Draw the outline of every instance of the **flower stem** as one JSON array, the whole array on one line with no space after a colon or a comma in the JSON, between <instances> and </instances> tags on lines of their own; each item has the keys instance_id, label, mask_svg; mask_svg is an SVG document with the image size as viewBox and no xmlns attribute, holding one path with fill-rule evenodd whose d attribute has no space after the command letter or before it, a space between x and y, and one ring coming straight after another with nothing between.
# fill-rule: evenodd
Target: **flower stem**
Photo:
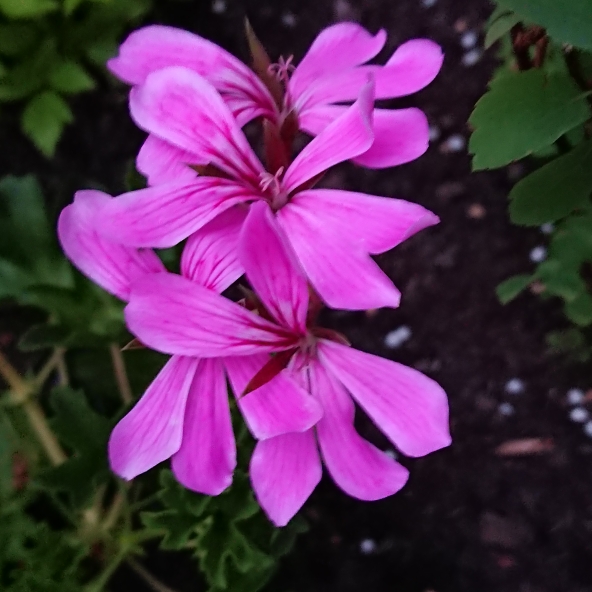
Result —
<instances>
[{"instance_id":1,"label":"flower stem","mask_svg":"<svg viewBox=\"0 0 592 592\"><path fill-rule=\"evenodd\" d=\"M123 402L127 405L133 403L133 396L122 354L119 345L116 343L111 343L109 347L116 381Z\"/></svg>"},{"instance_id":2,"label":"flower stem","mask_svg":"<svg viewBox=\"0 0 592 592\"><path fill-rule=\"evenodd\" d=\"M129 557L126 561L128 565L132 568L135 573L139 576L156 592L176 592L176 591L162 583L156 578L139 563Z\"/></svg>"}]
</instances>

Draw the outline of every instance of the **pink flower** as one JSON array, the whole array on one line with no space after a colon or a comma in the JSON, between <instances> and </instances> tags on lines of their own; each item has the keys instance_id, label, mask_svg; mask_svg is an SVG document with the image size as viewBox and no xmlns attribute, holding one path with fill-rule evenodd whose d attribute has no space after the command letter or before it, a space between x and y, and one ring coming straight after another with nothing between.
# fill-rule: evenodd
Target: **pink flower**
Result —
<instances>
[{"instance_id":1,"label":"pink flower","mask_svg":"<svg viewBox=\"0 0 592 592\"><path fill-rule=\"evenodd\" d=\"M137 279L132 285L130 300L125 312L128 325L141 340L157 350L181 356L216 356L281 351L266 364L280 368L291 358L287 369L323 407L323 417L314 428L296 433L283 434L258 443L252 458L250 471L253 486L259 502L275 524L285 525L313 491L321 476L321 458L337 485L350 495L365 500L379 499L397 492L406 482L407 470L358 435L353 426L355 400L389 439L407 456L421 456L450 444L446 395L437 383L413 369L351 348L335 340L335 335L314 325L314 307L309 306L308 286L279 230L269 208L257 202L251 208L241 232L242 261L249 281L264 305L259 316L180 276L157 274ZM265 383L273 374L263 370L252 381ZM259 391L255 390L243 396L246 401Z\"/></svg>"},{"instance_id":2,"label":"pink flower","mask_svg":"<svg viewBox=\"0 0 592 592\"><path fill-rule=\"evenodd\" d=\"M265 354L201 359L195 356L173 355L135 406L114 428L109 443L109 455L112 471L129 480L171 457L173 471L180 482L190 489L214 496L230 485L236 462L236 451L228 404L227 375L236 393L241 393L245 386L267 361ZM64 251L77 268L106 290L125 301L129 298L130 282L142 277L169 277L160 260L152 251L130 248L107 240L96 231L98 214L112 199L99 191L81 191L76 194L74 203L64 209L59 218L58 233ZM180 268L186 282L221 301L220 310L224 309L225 300L217 295L244 273L236 257L239 229L246 212L231 209L191 236L183 252ZM291 379L287 372L282 372L252 396L238 401L238 405L253 435L261 440L288 432L308 430L322 416L319 404Z\"/></svg>"},{"instance_id":3,"label":"pink flower","mask_svg":"<svg viewBox=\"0 0 592 592\"><path fill-rule=\"evenodd\" d=\"M292 64L292 56L270 66L267 70L276 77L279 92L270 92L274 85L265 83L249 68L232 55L213 43L189 32L164 26L149 26L132 33L122 45L118 56L109 61L108 67L119 78L133 85L143 84L151 73L172 66L184 66L206 78L221 94L241 126L257 117L264 117L280 127L292 116L296 118L297 127L315 136L345 111L344 104L357 98L370 73L376 78L376 97L382 99L405 96L422 89L434 79L442 64L443 56L440 47L431 41L423 39L409 40L398 48L384 66L365 64L380 52L387 40L384 29L373 36L357 23L341 23L326 28L319 34L302 60L295 68ZM354 157L359 164L374 168L390 167L413 160L425 152L428 145L428 127L424 113L414 108L393 110L376 109L374 113L374 128L376 139L372 146Z\"/></svg>"},{"instance_id":4,"label":"pink flower","mask_svg":"<svg viewBox=\"0 0 592 592\"><path fill-rule=\"evenodd\" d=\"M151 134L139 155L140 170L152 178L158 178L158 185L123 195L109 203L101 213L101 232L135 247L167 247L178 243L221 213L241 203L266 202L275 213L278 223L295 252L299 263L313 286L325 303L333 308L362 309L399 305L400 293L370 257L390 249L423 228L439 222L436 216L419 205L400 200L344 191L309 188L322 173L332 166L366 151L372 144L372 82L367 83L356 103L346 109L299 153L286 170L265 171L221 97L205 79L188 68L174 67L159 70L148 75L144 84L131 90L130 110L138 125ZM208 167L218 176L201 175L162 155L171 145L184 152L184 162Z\"/></svg>"}]
</instances>

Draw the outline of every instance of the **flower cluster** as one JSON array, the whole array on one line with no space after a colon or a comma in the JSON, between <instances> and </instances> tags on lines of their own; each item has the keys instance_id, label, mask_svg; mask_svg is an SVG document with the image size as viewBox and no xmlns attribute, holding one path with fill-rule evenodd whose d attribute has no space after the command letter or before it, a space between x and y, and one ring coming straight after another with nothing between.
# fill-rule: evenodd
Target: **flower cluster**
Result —
<instances>
[{"instance_id":1,"label":"flower cluster","mask_svg":"<svg viewBox=\"0 0 592 592\"><path fill-rule=\"evenodd\" d=\"M228 383L246 423L257 442L250 464L251 482L258 501L275 525L286 525L320 481L322 463L338 486L357 499L374 500L393 494L405 484L409 473L399 463L359 436L353 425L356 403L404 455L421 456L450 444L447 398L440 386L416 370L351 348L342 335L316 325L322 306L353 310L399 305L400 293L370 256L388 251L424 227L438 223L438 217L420 206L406 201L314 186L329 168L348 159L374 169L398 165L419 157L428 147L426 116L415 108L392 110L374 108L374 100L411 94L431 82L443 62L440 47L427 40L411 40L398 48L384 66L366 64L385 46L384 30L374 36L355 23L342 23L323 30L296 67L291 57L272 64L251 30L247 32L254 64L250 68L211 42L187 32L157 25L132 32L108 67L117 77L131 84L130 110L133 120L149 134L137 157L137 169L147 177L149 187L113 198L97 191L80 191L59 218L58 233L65 253L84 274L125 302L126 325L142 344L172 356L136 405L115 427L109 443L110 464L117 474L129 480L170 457L175 477L189 489L216 496L230 485L237 458L228 398ZM153 250L184 242L179 274L168 273ZM265 165L260 161L241 129L253 119L261 123ZM249 285L242 302L234 302L220 294L244 275ZM295 138L303 133L313 138L294 156Z\"/></svg>"}]
</instances>

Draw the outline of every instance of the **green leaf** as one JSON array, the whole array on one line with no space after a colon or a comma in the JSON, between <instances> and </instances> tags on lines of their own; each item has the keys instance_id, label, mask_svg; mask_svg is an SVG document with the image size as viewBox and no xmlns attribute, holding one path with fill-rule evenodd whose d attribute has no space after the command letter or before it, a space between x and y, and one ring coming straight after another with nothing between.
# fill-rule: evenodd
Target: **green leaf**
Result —
<instances>
[{"instance_id":1,"label":"green leaf","mask_svg":"<svg viewBox=\"0 0 592 592\"><path fill-rule=\"evenodd\" d=\"M584 261L592 259L592 214L579 214L569 216L558 228L554 235L551 243L549 247L549 259L558 260L564 266L579 270L579 268Z\"/></svg>"},{"instance_id":2,"label":"green leaf","mask_svg":"<svg viewBox=\"0 0 592 592\"><path fill-rule=\"evenodd\" d=\"M585 290L585 284L579 274L578 267L571 267L558 259L549 258L538 266L535 276L543 281L547 290L550 294L562 297L568 302L577 298L581 292Z\"/></svg>"},{"instance_id":3,"label":"green leaf","mask_svg":"<svg viewBox=\"0 0 592 592\"><path fill-rule=\"evenodd\" d=\"M9 18L15 19L24 18L30 18L39 17L56 10L59 6L57 0L0 0L0 11Z\"/></svg>"},{"instance_id":4,"label":"green leaf","mask_svg":"<svg viewBox=\"0 0 592 592\"><path fill-rule=\"evenodd\" d=\"M62 325L39 324L33 326L22 335L18 342L19 349L26 352L35 351L65 345L71 333L70 329Z\"/></svg>"},{"instance_id":5,"label":"green leaf","mask_svg":"<svg viewBox=\"0 0 592 592\"><path fill-rule=\"evenodd\" d=\"M73 120L73 115L67 103L56 93L52 91L45 91L35 96L27 105L22 115L22 127L24 132L33 142L42 153L47 157L53 156L55 148L65 126Z\"/></svg>"},{"instance_id":6,"label":"green leaf","mask_svg":"<svg viewBox=\"0 0 592 592\"><path fill-rule=\"evenodd\" d=\"M526 156L552 143L562 135L590 117L590 109L580 90L568 75L557 73L547 74L538 68L524 72L509 72L495 78L491 83L490 90L478 101L469 121L475 129L469 143L469 151L474 154L473 166L475 170L499 167Z\"/></svg>"},{"instance_id":7,"label":"green leaf","mask_svg":"<svg viewBox=\"0 0 592 592\"><path fill-rule=\"evenodd\" d=\"M571 328L566 330L551 332L546 337L546 342L554 353L561 354L566 354L577 361L584 362L590 359L592 352L588 345L585 337L581 330L576 328Z\"/></svg>"},{"instance_id":8,"label":"green leaf","mask_svg":"<svg viewBox=\"0 0 592 592\"><path fill-rule=\"evenodd\" d=\"M530 284L533 280L533 276L529 274L520 274L507 279L498 285L496 289L496 293L499 300L502 304L506 304L512 300Z\"/></svg>"},{"instance_id":9,"label":"green leaf","mask_svg":"<svg viewBox=\"0 0 592 592\"><path fill-rule=\"evenodd\" d=\"M513 223L531 226L558 220L566 216L575 209L584 205L588 202L592 189L592 139L580 144L573 150L555 159L518 182L510 192L510 217Z\"/></svg>"},{"instance_id":10,"label":"green leaf","mask_svg":"<svg viewBox=\"0 0 592 592\"><path fill-rule=\"evenodd\" d=\"M39 479L45 486L68 492L76 506L82 505L92 494L97 483L109 477L110 473L106 457L107 443L111 428L111 421L91 409L82 391L75 391L66 387L59 387L52 390L50 402L55 414L51 421L52 427L60 439L74 451L72 457L63 464L47 471Z\"/></svg>"},{"instance_id":11,"label":"green leaf","mask_svg":"<svg viewBox=\"0 0 592 592\"><path fill-rule=\"evenodd\" d=\"M95 82L91 76L89 76L82 66L76 62L71 60L67 60L56 65L49 78L49 83L54 90L64 93L76 93L90 90L95 87Z\"/></svg>"},{"instance_id":12,"label":"green leaf","mask_svg":"<svg viewBox=\"0 0 592 592\"><path fill-rule=\"evenodd\" d=\"M30 49L38 38L39 33L35 26L28 23L23 23L15 22L8 24L0 24L0 54L13 57L22 54Z\"/></svg>"},{"instance_id":13,"label":"green leaf","mask_svg":"<svg viewBox=\"0 0 592 592\"><path fill-rule=\"evenodd\" d=\"M86 0L64 0L63 5L63 10L64 14L68 16L71 15L74 10Z\"/></svg>"},{"instance_id":14,"label":"green leaf","mask_svg":"<svg viewBox=\"0 0 592 592\"><path fill-rule=\"evenodd\" d=\"M486 49L490 47L499 39L510 31L513 26L520 22L521 18L511 12L507 12L502 14L495 20L491 24L488 28L487 31L484 42L484 46Z\"/></svg>"},{"instance_id":15,"label":"green leaf","mask_svg":"<svg viewBox=\"0 0 592 592\"><path fill-rule=\"evenodd\" d=\"M570 301L565 303L565 311L566 315L571 321L580 326L588 326L592 324L592 296L586 292L582 292L578 297Z\"/></svg>"},{"instance_id":16,"label":"green leaf","mask_svg":"<svg viewBox=\"0 0 592 592\"><path fill-rule=\"evenodd\" d=\"M592 28L591 24L592 6L592 0L569 0L569 2L563 2L556 0L498 0L500 5L521 15L524 19L545 27L550 35L562 42L571 44L583 48L592 49Z\"/></svg>"}]
</instances>

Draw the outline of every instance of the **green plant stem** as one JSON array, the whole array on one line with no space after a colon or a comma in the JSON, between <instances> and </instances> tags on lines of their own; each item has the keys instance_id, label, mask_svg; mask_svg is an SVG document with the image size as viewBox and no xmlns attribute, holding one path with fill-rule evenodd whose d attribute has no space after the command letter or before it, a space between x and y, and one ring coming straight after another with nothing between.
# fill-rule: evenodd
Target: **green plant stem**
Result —
<instances>
[{"instance_id":1,"label":"green plant stem","mask_svg":"<svg viewBox=\"0 0 592 592\"><path fill-rule=\"evenodd\" d=\"M21 405L26 415L30 425L37 437L51 463L55 466L62 464L67 458L58 441L53 433L39 404L30 398L35 388L20 377L18 372L10 363L4 355L0 352L0 374L7 383L10 389L10 395L14 403Z\"/></svg>"},{"instance_id":2,"label":"green plant stem","mask_svg":"<svg viewBox=\"0 0 592 592\"><path fill-rule=\"evenodd\" d=\"M35 377L35 385L40 389L54 370L58 369L58 372L61 374L59 367L63 361L63 357L65 352L64 348L56 348L53 353Z\"/></svg>"},{"instance_id":3,"label":"green plant stem","mask_svg":"<svg viewBox=\"0 0 592 592\"><path fill-rule=\"evenodd\" d=\"M112 363L117 384L123 402L127 405L131 404L133 401L133 396L121 350L117 343L111 343L109 347L111 355Z\"/></svg>"},{"instance_id":4,"label":"green plant stem","mask_svg":"<svg viewBox=\"0 0 592 592\"><path fill-rule=\"evenodd\" d=\"M130 557L126 561L126 562L136 574L142 578L155 592L177 592L161 582L139 563Z\"/></svg>"}]
</instances>

